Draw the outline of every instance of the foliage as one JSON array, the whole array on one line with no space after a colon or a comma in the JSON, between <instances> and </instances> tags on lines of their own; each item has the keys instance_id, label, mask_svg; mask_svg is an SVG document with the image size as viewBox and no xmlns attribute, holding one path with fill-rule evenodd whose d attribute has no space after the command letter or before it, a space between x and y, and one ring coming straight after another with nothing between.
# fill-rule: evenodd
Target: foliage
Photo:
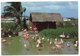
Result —
<instances>
[{"instance_id":1,"label":"foliage","mask_svg":"<svg viewBox=\"0 0 80 56\"><path fill-rule=\"evenodd\" d=\"M67 21L63 22L64 27L78 27L78 21L76 20L70 20L72 21Z\"/></svg>"},{"instance_id":2,"label":"foliage","mask_svg":"<svg viewBox=\"0 0 80 56\"><path fill-rule=\"evenodd\" d=\"M42 30L39 34L41 35L39 36L52 38L59 37L60 33L61 35L63 31L65 35L68 34L70 34L71 37L74 37L77 33L78 35L78 31L77 27L65 27L67 28L62 28L52 29L48 29Z\"/></svg>"},{"instance_id":3,"label":"foliage","mask_svg":"<svg viewBox=\"0 0 80 56\"><path fill-rule=\"evenodd\" d=\"M7 2L10 3L10 6L5 6L4 9L4 15L9 14L9 15L6 16L10 16L10 14L14 14L12 15L14 16L18 16L17 12L18 13L21 15L23 13L19 13L22 9L21 2Z\"/></svg>"},{"instance_id":4,"label":"foliage","mask_svg":"<svg viewBox=\"0 0 80 56\"><path fill-rule=\"evenodd\" d=\"M20 25L20 27L17 27L15 23L16 22L1 22L1 28L2 28L5 30L11 29L9 30L16 32L17 31L21 31L23 28L23 21ZM26 24L28 27L28 28L30 27Z\"/></svg>"},{"instance_id":5,"label":"foliage","mask_svg":"<svg viewBox=\"0 0 80 56\"><path fill-rule=\"evenodd\" d=\"M15 26L14 22L9 22L11 23L1 23L1 28L4 28L4 30L12 29L10 30L14 31L15 30Z\"/></svg>"},{"instance_id":6,"label":"foliage","mask_svg":"<svg viewBox=\"0 0 80 56\"><path fill-rule=\"evenodd\" d=\"M72 18L67 18L73 20L78 20L78 18L70 17Z\"/></svg>"},{"instance_id":7,"label":"foliage","mask_svg":"<svg viewBox=\"0 0 80 56\"><path fill-rule=\"evenodd\" d=\"M1 28L3 28L6 32L9 28L11 31L16 31L21 30L22 26L22 24L19 28L21 29L18 29L18 26L16 29L16 26L14 22L10 22L6 23L1 23Z\"/></svg>"},{"instance_id":8,"label":"foliage","mask_svg":"<svg viewBox=\"0 0 80 56\"><path fill-rule=\"evenodd\" d=\"M20 15L21 17L24 11L25 13L26 9L27 8L22 8L21 2L7 2L10 3L10 6L5 6L4 8L4 12L3 13L4 17L8 16L9 17L14 17L15 16L17 20L16 25L20 25L21 24L21 20Z\"/></svg>"},{"instance_id":9,"label":"foliage","mask_svg":"<svg viewBox=\"0 0 80 56\"><path fill-rule=\"evenodd\" d=\"M64 24L65 24L64 27L69 27L73 26L71 22L67 21L65 21Z\"/></svg>"},{"instance_id":10,"label":"foliage","mask_svg":"<svg viewBox=\"0 0 80 56\"><path fill-rule=\"evenodd\" d=\"M57 27L63 27L63 22L59 22L57 25Z\"/></svg>"}]
</instances>

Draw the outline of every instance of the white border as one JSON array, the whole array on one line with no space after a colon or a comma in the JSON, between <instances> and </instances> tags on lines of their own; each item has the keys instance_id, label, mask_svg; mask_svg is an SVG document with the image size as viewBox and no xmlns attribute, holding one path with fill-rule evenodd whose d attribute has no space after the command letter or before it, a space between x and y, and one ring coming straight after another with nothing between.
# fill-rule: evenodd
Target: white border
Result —
<instances>
[{"instance_id":1,"label":"white border","mask_svg":"<svg viewBox=\"0 0 80 56\"><path fill-rule=\"evenodd\" d=\"M80 9L79 4L80 6L80 0L0 0L0 9L1 7L1 2L37 2L50 1L78 1L78 28L79 32L78 32L79 36L78 37L80 42L80 39L80 37L79 39L80 35L80 33L79 35L80 31L79 29L80 23L80 15L79 17L80 13ZM0 11L0 30L1 30L1 9ZM31 56L33 55L17 55L16 56ZM0 40L0 55L1 55L1 41ZM68 56L66 55L52 55L55 56ZM67 55L70 56L79 56L77 55ZM12 55L3 55L4 56L10 56ZM36 55L37 56L45 56L43 55ZM45 55L48 56L53 56L51 55ZM1 31L0 31L0 35L1 35ZM80 45L80 44L79 42L79 47ZM13 55L11 56L15 56L15 55ZM1 36L0 38L0 39L1 40ZM80 51L79 54L80 56ZM79 50L80 50L80 49L79 48ZM34 56L35 56L35 55L34 55Z\"/></svg>"},{"instance_id":2,"label":"white border","mask_svg":"<svg viewBox=\"0 0 80 56\"><path fill-rule=\"evenodd\" d=\"M77 0L0 0L2 2L38 2L41 1L39 2L48 1L79 1Z\"/></svg>"}]
</instances>

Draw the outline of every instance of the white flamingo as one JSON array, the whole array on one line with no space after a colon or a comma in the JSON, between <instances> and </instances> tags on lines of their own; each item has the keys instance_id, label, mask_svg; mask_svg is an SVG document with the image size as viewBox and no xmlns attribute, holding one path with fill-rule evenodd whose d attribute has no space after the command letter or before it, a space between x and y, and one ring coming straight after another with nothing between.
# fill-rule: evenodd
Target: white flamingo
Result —
<instances>
[{"instance_id":1,"label":"white flamingo","mask_svg":"<svg viewBox=\"0 0 80 56\"><path fill-rule=\"evenodd\" d=\"M37 37L38 37L38 34L34 35Z\"/></svg>"},{"instance_id":2,"label":"white flamingo","mask_svg":"<svg viewBox=\"0 0 80 56\"><path fill-rule=\"evenodd\" d=\"M56 41L59 39L55 38L55 42Z\"/></svg>"},{"instance_id":3,"label":"white flamingo","mask_svg":"<svg viewBox=\"0 0 80 56\"><path fill-rule=\"evenodd\" d=\"M33 40L35 37L32 37Z\"/></svg>"},{"instance_id":4,"label":"white flamingo","mask_svg":"<svg viewBox=\"0 0 80 56\"><path fill-rule=\"evenodd\" d=\"M67 47L70 47L70 42L68 42L67 45Z\"/></svg>"},{"instance_id":5,"label":"white flamingo","mask_svg":"<svg viewBox=\"0 0 80 56\"><path fill-rule=\"evenodd\" d=\"M25 49L27 46L25 43L24 45Z\"/></svg>"},{"instance_id":6,"label":"white flamingo","mask_svg":"<svg viewBox=\"0 0 80 56\"><path fill-rule=\"evenodd\" d=\"M57 38L56 38L54 42L55 46L56 45L58 41Z\"/></svg>"},{"instance_id":7,"label":"white flamingo","mask_svg":"<svg viewBox=\"0 0 80 56\"><path fill-rule=\"evenodd\" d=\"M44 37L41 39L44 40Z\"/></svg>"},{"instance_id":8,"label":"white flamingo","mask_svg":"<svg viewBox=\"0 0 80 56\"><path fill-rule=\"evenodd\" d=\"M7 41L6 39L2 39L2 43L3 43Z\"/></svg>"},{"instance_id":9,"label":"white flamingo","mask_svg":"<svg viewBox=\"0 0 80 56\"><path fill-rule=\"evenodd\" d=\"M61 39L60 40L58 43L60 45L62 45L64 41Z\"/></svg>"},{"instance_id":10,"label":"white flamingo","mask_svg":"<svg viewBox=\"0 0 80 56\"><path fill-rule=\"evenodd\" d=\"M74 43L74 47L77 47L79 45L75 44Z\"/></svg>"},{"instance_id":11,"label":"white flamingo","mask_svg":"<svg viewBox=\"0 0 80 56\"><path fill-rule=\"evenodd\" d=\"M77 47L78 45L78 41L76 41L76 44L75 42L74 47Z\"/></svg>"},{"instance_id":12,"label":"white flamingo","mask_svg":"<svg viewBox=\"0 0 80 56\"><path fill-rule=\"evenodd\" d=\"M10 38L13 36L9 35L9 39Z\"/></svg>"},{"instance_id":13,"label":"white flamingo","mask_svg":"<svg viewBox=\"0 0 80 56\"><path fill-rule=\"evenodd\" d=\"M37 41L36 47L41 47L39 45L41 44L41 40L40 37Z\"/></svg>"},{"instance_id":14,"label":"white flamingo","mask_svg":"<svg viewBox=\"0 0 80 56\"><path fill-rule=\"evenodd\" d=\"M47 39L48 42L50 39Z\"/></svg>"},{"instance_id":15,"label":"white flamingo","mask_svg":"<svg viewBox=\"0 0 80 56\"><path fill-rule=\"evenodd\" d=\"M52 42L52 41L50 41L49 43L51 46Z\"/></svg>"},{"instance_id":16,"label":"white flamingo","mask_svg":"<svg viewBox=\"0 0 80 56\"><path fill-rule=\"evenodd\" d=\"M36 46L38 49L39 45L39 44L37 44Z\"/></svg>"},{"instance_id":17,"label":"white flamingo","mask_svg":"<svg viewBox=\"0 0 80 56\"><path fill-rule=\"evenodd\" d=\"M62 44L64 43L63 39L60 39Z\"/></svg>"}]
</instances>

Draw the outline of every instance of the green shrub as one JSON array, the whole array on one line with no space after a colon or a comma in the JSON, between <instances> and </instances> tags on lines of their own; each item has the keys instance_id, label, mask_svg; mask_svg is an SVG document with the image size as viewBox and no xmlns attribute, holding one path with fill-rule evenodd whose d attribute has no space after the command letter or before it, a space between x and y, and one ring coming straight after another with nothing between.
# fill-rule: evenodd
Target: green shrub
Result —
<instances>
[{"instance_id":1,"label":"green shrub","mask_svg":"<svg viewBox=\"0 0 80 56\"><path fill-rule=\"evenodd\" d=\"M1 28L3 28L5 30L11 29L11 31L21 31L23 27L23 23L20 24L20 25L21 26L16 28L16 26L15 22L11 22L5 23L7 22L1 22ZM28 28L30 27L28 26L27 24Z\"/></svg>"},{"instance_id":2,"label":"green shrub","mask_svg":"<svg viewBox=\"0 0 80 56\"><path fill-rule=\"evenodd\" d=\"M63 24L63 22L59 22L57 25L57 27L64 27Z\"/></svg>"},{"instance_id":3,"label":"green shrub","mask_svg":"<svg viewBox=\"0 0 80 56\"><path fill-rule=\"evenodd\" d=\"M43 31L39 32L40 36L45 37L53 38L58 37L59 37L60 33L61 35L63 31L65 35L66 34L70 34L71 37L73 37L77 34L76 33L78 34L78 29L75 27L68 27L66 28L61 28L53 29L49 29L41 30Z\"/></svg>"},{"instance_id":4,"label":"green shrub","mask_svg":"<svg viewBox=\"0 0 80 56\"><path fill-rule=\"evenodd\" d=\"M10 30L13 31L15 30L15 24L12 22L8 23L1 23L1 28L4 28L4 30L12 29Z\"/></svg>"},{"instance_id":5,"label":"green shrub","mask_svg":"<svg viewBox=\"0 0 80 56\"><path fill-rule=\"evenodd\" d=\"M72 27L70 26L74 27L78 27L78 21L74 20L75 21L71 20L73 21L64 21L63 23L64 27Z\"/></svg>"}]
</instances>

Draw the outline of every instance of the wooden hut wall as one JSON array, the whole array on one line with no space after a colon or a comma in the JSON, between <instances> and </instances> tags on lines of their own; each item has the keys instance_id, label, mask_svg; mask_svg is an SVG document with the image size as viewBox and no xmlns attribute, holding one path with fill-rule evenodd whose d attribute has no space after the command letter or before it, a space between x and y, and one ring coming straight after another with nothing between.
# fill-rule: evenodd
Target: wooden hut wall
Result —
<instances>
[{"instance_id":1,"label":"wooden hut wall","mask_svg":"<svg viewBox=\"0 0 80 56\"><path fill-rule=\"evenodd\" d=\"M56 28L56 22L33 22L34 26L39 30L41 30L49 28Z\"/></svg>"}]
</instances>

